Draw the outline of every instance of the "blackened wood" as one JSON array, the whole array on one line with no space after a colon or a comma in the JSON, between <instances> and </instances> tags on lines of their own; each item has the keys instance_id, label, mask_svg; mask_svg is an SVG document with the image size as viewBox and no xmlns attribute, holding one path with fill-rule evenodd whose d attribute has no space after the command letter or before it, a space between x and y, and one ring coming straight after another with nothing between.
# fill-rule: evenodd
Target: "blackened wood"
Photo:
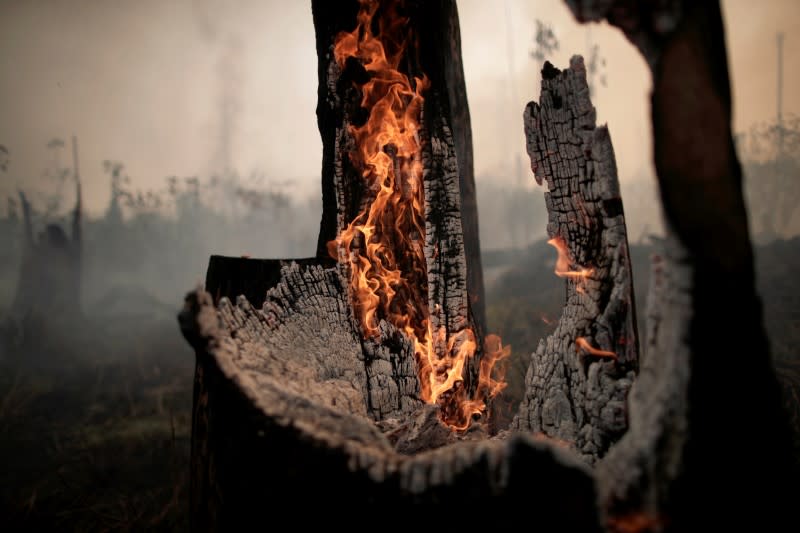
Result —
<instances>
[{"instance_id":1,"label":"blackened wood","mask_svg":"<svg viewBox=\"0 0 800 533\"><path fill-rule=\"evenodd\" d=\"M34 238L33 217L33 209L24 193L20 190L19 195L22 207L24 239L18 282L12 307L15 313L22 315L37 315L41 317L47 317L54 314L71 319L79 318L81 314L82 200L80 180L76 173L76 203L72 211L69 231L71 235L58 223L48 223L38 235Z\"/></svg>"},{"instance_id":2,"label":"blackened wood","mask_svg":"<svg viewBox=\"0 0 800 533\"><path fill-rule=\"evenodd\" d=\"M183 333L198 352L192 446L192 523L196 529L229 529L263 521L265 507L276 513L302 502L338 504L344 512L360 509L364 502L397 504L439 501L459 508L452 524L471 519L463 504L531 499L545 511L536 524L593 532L598 526L592 476L587 466L569 453L526 434L489 440L479 429L460 436L444 430L433 408L422 404L412 341L386 321L379 322L379 336L364 339L354 312L347 261L332 265L327 259L328 245L366 202L361 171L347 157L354 143L347 126L363 119L356 78L360 73L357 63L340 68L331 53L336 34L355 28L356 2L313 2L320 76L318 120L323 141L323 211L317 260L267 261L236 258L212 258L206 288L190 294L179 318ZM451 336L467 328L483 331L469 296L479 265L467 257L477 248L477 231L464 230L464 178L459 153L469 153L468 119L464 105L454 120L450 110L464 97L463 88L448 86L453 69L460 71L460 60L446 57L458 36L437 34L444 19L449 32L457 30L455 3L449 2L407 2L419 41L411 41L407 67L412 75L427 72L433 84L426 93L420 133L424 171L427 289L425 295L434 329L441 324ZM443 52L441 38L450 44Z\"/></svg>"},{"instance_id":3,"label":"blackened wood","mask_svg":"<svg viewBox=\"0 0 800 533\"><path fill-rule=\"evenodd\" d=\"M477 196L475 187L470 113L467 98L461 51L460 29L457 6L454 0L419 0L409 3L412 15L420 20L419 31L419 51L421 70L429 76L432 90L440 94L440 100L434 111L447 118L455 148L458 171L460 193L461 223L464 239L464 249L467 272L467 284L474 324L478 325L479 337L486 333L485 299L478 224Z\"/></svg>"},{"instance_id":4,"label":"blackened wood","mask_svg":"<svg viewBox=\"0 0 800 533\"><path fill-rule=\"evenodd\" d=\"M555 330L533 353L526 379L525 395L513 423L515 429L539 432L568 443L586 460L593 464L627 429L626 398L638 365L638 336L636 327L632 275L625 222L614 153L608 128L596 126L596 112L591 102L583 58L574 56L568 69L560 71L547 62L542 71L540 102L529 102L524 115L525 132L531 164L537 183L546 182L545 201L549 217L548 234L562 250L556 268L566 279L566 302Z\"/></svg>"},{"instance_id":5,"label":"blackened wood","mask_svg":"<svg viewBox=\"0 0 800 533\"><path fill-rule=\"evenodd\" d=\"M317 1L312 0L311 4L315 31L318 79L318 97L316 109L317 122L321 137L323 150L321 179L322 193L322 214L317 249L317 257L329 257L328 243L337 237L340 228L337 222L338 209L334 177L337 146L336 139L344 125L344 116L341 102L337 102L335 86L331 87L330 72L333 56L331 47L337 35L343 31L353 31L359 7L358 0Z\"/></svg>"},{"instance_id":6,"label":"blackened wood","mask_svg":"<svg viewBox=\"0 0 800 533\"><path fill-rule=\"evenodd\" d=\"M281 267L293 263L305 266L310 265L333 266L333 260L326 258L283 259L261 259L212 255L209 261L205 283L205 290L213 296L216 303L224 296L234 301L241 294L255 307L261 307L265 300L267 290L275 286L280 280Z\"/></svg>"},{"instance_id":7,"label":"blackened wood","mask_svg":"<svg viewBox=\"0 0 800 533\"><path fill-rule=\"evenodd\" d=\"M483 276L480 255L477 205L473 167L471 125L461 58L460 31L457 8L454 0L423 1L405 1L405 10L412 19L418 40L408 43L408 75L421 77L424 73L432 81L425 97L433 100L425 106L431 113L443 117L453 145L457 171L461 230L463 234L468 293L470 297L472 322L476 324L480 338L486 331ZM332 64L331 46L339 32L353 30L359 5L356 0L311 1L315 27L319 79L317 115L323 146L322 188L323 192L323 212L317 254L321 257L328 257L327 243L335 238L341 228L336 216L341 214L341 206L337 206L335 169L341 156L336 150L337 138L347 122L341 93L342 87L337 87L338 74Z\"/></svg>"}]
</instances>

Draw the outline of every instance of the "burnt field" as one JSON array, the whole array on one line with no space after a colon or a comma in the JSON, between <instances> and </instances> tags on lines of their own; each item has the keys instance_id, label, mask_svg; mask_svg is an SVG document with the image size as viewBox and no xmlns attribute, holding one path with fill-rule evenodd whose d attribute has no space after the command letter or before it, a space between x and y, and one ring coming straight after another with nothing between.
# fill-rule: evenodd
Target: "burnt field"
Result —
<instances>
[{"instance_id":1,"label":"burnt field","mask_svg":"<svg viewBox=\"0 0 800 533\"><path fill-rule=\"evenodd\" d=\"M13 346L4 353L0 371L0 449L7 462L2 471L2 506L7 520L16 528L36 530L70 529L85 530L124 530L150 528L183 529L188 525L186 518L193 355L167 316L155 318L134 317L114 319L86 318L79 324L10 324Z\"/></svg>"},{"instance_id":2,"label":"burnt field","mask_svg":"<svg viewBox=\"0 0 800 533\"><path fill-rule=\"evenodd\" d=\"M3 348L0 364L0 448L5 464L0 474L0 495L5 523L13 529L137 530L142 529L188 529L188 485L194 355L180 333L175 319L179 302L166 303L135 291L119 295L114 315L86 312L85 317L52 317L47 322L30 319L4 319ZM520 253L485 253L489 326L513 348L500 412L513 412L522 390L528 355L555 324L563 302L564 282L553 275L555 251L541 240ZM794 274L800 267L800 238L757 247L758 285L765 303L765 323L770 336L772 352L796 435L800 435L800 359L797 348L800 344L800 282ZM640 333L644 331L643 319L651 245L633 245L632 249ZM726 354L708 354L725 364ZM800 438L795 441L800 459Z\"/></svg>"}]
</instances>

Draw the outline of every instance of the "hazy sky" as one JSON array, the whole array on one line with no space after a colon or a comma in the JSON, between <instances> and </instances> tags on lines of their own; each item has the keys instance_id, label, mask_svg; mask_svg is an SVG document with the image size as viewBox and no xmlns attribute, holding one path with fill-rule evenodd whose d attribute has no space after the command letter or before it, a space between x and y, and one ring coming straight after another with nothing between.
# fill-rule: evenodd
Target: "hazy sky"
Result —
<instances>
[{"instance_id":1,"label":"hazy sky","mask_svg":"<svg viewBox=\"0 0 800 533\"><path fill-rule=\"evenodd\" d=\"M134 183L142 188L160 188L166 175L206 175L227 160L242 173L261 168L274 183L293 181L292 190L306 195L318 191L321 148L315 117L317 79L310 2L290 0L0 0L0 142L12 153L9 174L0 176L0 195L39 180L48 163L47 141L78 135L87 204L91 213L100 214L109 199L109 184L101 169L103 159L124 161ZM552 24L561 45L550 61L562 68L573 53L585 53L588 43L598 44L606 63L607 87L599 87L595 99L600 121L609 123L623 183L651 177L648 106L649 74L639 54L618 31L605 25L578 26L561 0L459 0L463 55L473 127L476 174L480 179L516 180L515 161L523 157L524 179L529 181L521 118L525 102L538 97L539 65L530 58L537 18ZM784 112L799 114L800 69L795 68L800 52L800 3L795 0L723 0L735 104L735 126L738 131L776 116L776 31L785 32Z\"/></svg>"}]
</instances>

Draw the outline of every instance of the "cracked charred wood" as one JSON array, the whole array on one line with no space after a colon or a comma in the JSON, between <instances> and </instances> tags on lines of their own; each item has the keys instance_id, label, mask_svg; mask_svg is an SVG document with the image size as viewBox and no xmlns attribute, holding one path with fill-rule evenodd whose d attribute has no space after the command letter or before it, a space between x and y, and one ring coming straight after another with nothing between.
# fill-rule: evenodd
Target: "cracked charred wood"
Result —
<instances>
[{"instance_id":1,"label":"cracked charred wood","mask_svg":"<svg viewBox=\"0 0 800 533\"><path fill-rule=\"evenodd\" d=\"M583 59L576 55L563 73L546 61L543 69L540 101L528 103L524 115L525 132L532 170L538 183L546 182L545 200L549 218L547 231L558 254L555 273L566 280L566 302L555 330L533 353L526 377L526 392L512 425L513 429L539 432L568 443L590 464L603 456L627 429L626 399L638 365L638 347L632 277L625 223L613 149L608 128L596 126L596 112L590 100Z\"/></svg>"},{"instance_id":2,"label":"cracked charred wood","mask_svg":"<svg viewBox=\"0 0 800 533\"><path fill-rule=\"evenodd\" d=\"M360 341L355 328L341 328L351 309L341 290L338 269L284 264L280 283L268 291L263 311L255 309L241 296L235 304L223 297L216 306L208 292L200 291L190 294L182 320L183 331L206 361L200 365L193 429L192 525L195 530L228 529L251 524L269 508L274 513L296 508L297 500L337 505L341 520L352 520L348 511L363 510L364 503L390 504L433 502L461 506L469 502L516 502L523 498L544 510L536 523L545 529L563 528L579 531L599 531L593 480L588 467L571 453L522 433L502 439L456 440L454 434L440 423L433 406L424 406L401 427L386 419L392 429L386 432L369 417L365 400L367 379L363 361L358 358ZM463 525L470 514L461 510L447 522ZM412 508L405 508L401 521L420 518Z\"/></svg>"},{"instance_id":3,"label":"cracked charred wood","mask_svg":"<svg viewBox=\"0 0 800 533\"><path fill-rule=\"evenodd\" d=\"M622 522L633 516L652 528L676 531L694 530L700 518L723 530L758 525L760 529L787 528L797 500L797 473L792 471L790 434L770 356L763 323L761 302L754 285L753 255L742 188L742 175L731 132L731 99L723 23L718 1L639 2L572 0L566 1L580 21L606 21L622 30L644 55L654 77L651 105L655 162L667 231L660 284L650 292L656 301L648 305L657 312L641 377L630 398L630 431L598 466L598 484L604 509L612 521Z\"/></svg>"},{"instance_id":4,"label":"cracked charred wood","mask_svg":"<svg viewBox=\"0 0 800 533\"><path fill-rule=\"evenodd\" d=\"M544 527L588 531L599 529L593 480L587 466L567 452L526 434L488 438L485 419L473 418L488 395L478 380L483 373L480 268L472 178L470 136L461 69L456 6L450 1L406 2L395 15L406 22L396 27L414 32L397 72L374 72L389 61L368 62L357 56L359 41L388 20L372 25L358 17L378 17L397 2L381 2L378 12L361 12L375 2L312 2L319 62L318 123L323 142L323 211L317 257L303 260L265 260L211 257L205 288L189 294L179 319L182 331L197 353L193 415L190 500L192 528L199 530L229 529L263 520L265 506L279 512L303 501L335 503L343 510L360 510L364 503L439 502L457 504L528 499L547 510L536 521ZM407 325L391 320L392 305L369 310L359 298L354 258L363 258L372 231L407 240L381 250L380 261L421 259L412 265L410 287L391 286L392 290L412 292L401 311L423 314L431 336L411 339ZM402 97L391 101L418 105L402 115L420 121L405 124L406 143L381 144L375 155L389 172L405 169L417 182L369 184L361 156L359 138L370 118L366 111L368 83L381 75L399 81ZM411 200L417 212L406 235L392 227L367 227L366 217L378 194L386 192ZM420 345L428 341L434 363L472 346L475 356L447 370L452 389L442 387L443 372L421 380ZM466 415L450 410L457 395L465 396ZM387 220L403 220L405 206L394 206ZM351 244L342 235L354 227L362 228ZM429 398L434 384L444 390L439 400ZM453 523L465 522L470 513L462 513ZM342 53L336 43L354 44ZM384 43L393 58L394 41ZM457 423L468 429L454 432Z\"/></svg>"}]
</instances>

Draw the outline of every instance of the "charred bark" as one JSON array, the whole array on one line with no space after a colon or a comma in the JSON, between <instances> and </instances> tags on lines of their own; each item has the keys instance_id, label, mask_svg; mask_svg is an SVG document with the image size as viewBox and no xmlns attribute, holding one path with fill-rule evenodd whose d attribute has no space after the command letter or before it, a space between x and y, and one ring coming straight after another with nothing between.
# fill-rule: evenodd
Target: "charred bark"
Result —
<instances>
[{"instance_id":1,"label":"charred bark","mask_svg":"<svg viewBox=\"0 0 800 533\"><path fill-rule=\"evenodd\" d=\"M365 398L370 383L360 353L360 340L355 328L342 328L351 312L341 290L338 270L286 263L279 284L268 291L263 311L255 309L241 296L235 304L225 297L215 306L209 293L202 291L191 294L182 317L184 333L198 351L192 446L192 525L195 530L231 529L263 518L265 507L277 512L296 506L298 501L336 504L343 519L352 520L349 511L363 510L364 503L392 505L431 502L450 504L462 510L446 520L452 524L465 524L470 514L462 509L466 502L510 503L523 498L548 511L536 520L544 529L598 531L593 480L586 466L569 453L526 434L491 440L468 434L454 443L455 436L440 424L434 406L425 406L400 426L389 417L378 424L370 419ZM406 507L400 521L422 519L413 509ZM511 516L496 518L500 524ZM548 482L531 483L534 478Z\"/></svg>"},{"instance_id":2,"label":"charred bark","mask_svg":"<svg viewBox=\"0 0 800 533\"><path fill-rule=\"evenodd\" d=\"M471 123L461 57L460 29L456 4L453 0L435 0L431 1L409 0L404 2L405 12L413 21L417 38L414 42L408 43L407 66L409 76L427 75L432 83L428 93L435 101L425 105L433 114L444 117L457 164L458 189L461 225L464 241L467 287L470 298L472 321L479 329L479 336L486 332L483 276L480 256L477 205L473 169ZM332 43L339 32L352 31L359 4L357 0L313 1L312 6L315 27L319 79L317 117L323 144L323 171L322 176L323 212L318 243L317 256L328 257L327 244L336 237L341 227L336 220L342 213L342 206L337 201L333 174L341 155L337 151L337 140L348 121L346 114L347 106L341 97L341 87L335 87L339 79L348 84L358 74L357 69L343 74L334 72Z\"/></svg>"},{"instance_id":3,"label":"charred bark","mask_svg":"<svg viewBox=\"0 0 800 533\"><path fill-rule=\"evenodd\" d=\"M567 453L524 435L489 441L485 423L475 423L470 431L457 434L439 420L439 407L423 403L413 341L400 329L384 318L377 322L378 335L364 335L350 285L351 264L333 242L370 200L371 191L364 183L364 170L353 162L354 127L365 123L362 89L368 74L360 61L336 62L333 44L341 32L352 32L356 22L357 2L312 2L319 62L318 122L323 142L323 209L317 258L301 260L263 260L211 257L205 288L189 295L180 319L182 331L197 352L193 421L191 500L194 529L220 529L255 519L265 504L281 505L308 497L354 509L364 502L458 502L536 496L538 504L564 510L542 521L591 531L597 524L592 480L586 467ZM478 353L463 374L465 390L476 391L483 325L483 301L472 169L469 122L460 57L457 15L454 1L408 2L403 9L415 37L407 42L402 71L411 78L429 78L418 132L423 185L425 282L421 299L429 314L432 329L453 337L470 328L477 335ZM532 488L526 476L551 476L553 482ZM565 499L552 490L561 485L571 496ZM339 253L334 261L329 254L333 248Z\"/></svg>"},{"instance_id":4,"label":"charred bark","mask_svg":"<svg viewBox=\"0 0 800 533\"><path fill-rule=\"evenodd\" d=\"M718 1L630 2L573 0L567 2L580 21L606 21L620 28L645 56L653 75L652 106L655 163L666 222L667 237L659 274L661 286L651 290L656 317L641 378L630 399L631 429L598 469L602 502L612 519L623 520L627 516L648 516L650 526L677 531L691 530L699 517L713 520L716 527L725 529L754 524L786 527L798 489L793 478L789 432L763 326L761 302L755 290L753 256L742 189L742 175L731 133L731 100L723 24Z\"/></svg>"},{"instance_id":5,"label":"charred bark","mask_svg":"<svg viewBox=\"0 0 800 533\"><path fill-rule=\"evenodd\" d=\"M352 2L313 2L320 78L317 115L323 142L323 210L317 258L301 260L263 260L211 257L205 288L188 295L180 320L183 333L198 352L193 414L191 502L194 529L227 529L259 519L266 504L278 510L298 500L331 502L348 511L372 503L441 502L464 507L464 503L530 501L539 509L534 520L542 529L598 530L593 477L588 467L626 427L621 403L636 367L636 339L626 242L611 145L606 130L594 128L593 111L578 63L557 80L546 82L546 99L558 95L580 123L555 149L571 162L567 179L549 153L539 155L551 188L551 234L562 236L572 257L595 270L581 286L571 284L563 336L581 336L596 350L614 350L612 362L597 358L597 353L577 353L573 339L551 348L529 374L529 394L516 422L518 432L489 436L484 421L475 421L467 431L455 432L442 421L446 403L424 403L414 342L401 328L384 317L377 321L377 334L366 334L351 284L353 265L339 238L375 193L364 182L364 170L354 162L356 128L366 122L361 104L369 71L351 55L345 62L335 58L334 41L341 32L352 32L358 6ZM475 205L470 166L469 128L458 49L457 18L454 1L408 2L402 11L414 33L405 50L404 73L419 79L430 76L418 131L425 226L417 243L424 259L424 294L412 302L426 307L432 331L444 331L450 339L469 329L477 334L478 355L462 374L464 390L481 392L476 381L483 328L474 296L481 302L476 218L469 214ZM544 115L527 119L544 133L540 140L531 132L532 154L539 153L566 121L547 102ZM548 440L536 437L537 431L565 442L585 459ZM547 363L561 377L548 382L541 372ZM575 413L572 420L551 417L563 407ZM393 147L385 145L379 155L399 158ZM463 523L468 511L450 523ZM444 340L435 349L451 349Z\"/></svg>"},{"instance_id":6,"label":"charred bark","mask_svg":"<svg viewBox=\"0 0 800 533\"><path fill-rule=\"evenodd\" d=\"M539 184L546 183L545 201L549 216L548 233L559 254L555 273L566 278L566 304L554 333L540 343L532 358L526 378L526 392L513 425L514 429L536 431L568 443L586 460L593 464L628 429L625 402L638 365L638 347L632 277L625 223L613 149L607 127L596 127L596 112L591 103L583 59L575 55L568 69L561 72L548 62L544 66L540 101L528 103L524 116L525 131L532 169Z\"/></svg>"}]
</instances>

